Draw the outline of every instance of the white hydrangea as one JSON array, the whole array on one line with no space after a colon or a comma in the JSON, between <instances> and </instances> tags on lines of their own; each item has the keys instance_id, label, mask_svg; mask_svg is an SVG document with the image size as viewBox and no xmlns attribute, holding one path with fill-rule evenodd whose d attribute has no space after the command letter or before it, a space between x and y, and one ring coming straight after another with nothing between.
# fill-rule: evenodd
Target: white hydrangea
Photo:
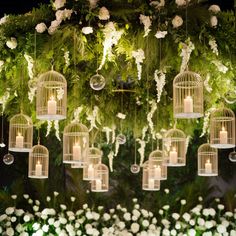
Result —
<instances>
[{"instance_id":1,"label":"white hydrangea","mask_svg":"<svg viewBox=\"0 0 236 236\"><path fill-rule=\"evenodd\" d=\"M136 59L135 60L137 66L138 76L138 80L142 79L141 78L142 71L142 67L141 63L142 65L144 58L145 60L145 55L143 50L141 49L139 49L135 51L132 51L132 57Z\"/></svg>"},{"instance_id":2,"label":"white hydrangea","mask_svg":"<svg viewBox=\"0 0 236 236\"><path fill-rule=\"evenodd\" d=\"M138 223L132 223L130 228L131 228L132 233L134 233L134 234L138 232L140 227Z\"/></svg>"},{"instance_id":3,"label":"white hydrangea","mask_svg":"<svg viewBox=\"0 0 236 236\"><path fill-rule=\"evenodd\" d=\"M173 28L177 28L181 26L183 24L183 20L181 16L176 15L172 20L172 22Z\"/></svg>"},{"instance_id":4,"label":"white hydrangea","mask_svg":"<svg viewBox=\"0 0 236 236\"><path fill-rule=\"evenodd\" d=\"M219 6L214 4L215 5L211 5L208 9L210 11L214 13L215 14L219 13L221 10Z\"/></svg>"},{"instance_id":5,"label":"white hydrangea","mask_svg":"<svg viewBox=\"0 0 236 236\"><path fill-rule=\"evenodd\" d=\"M45 23L42 22L42 23L37 24L35 28L38 33L42 33L46 31L47 27L45 24Z\"/></svg>"},{"instance_id":6,"label":"white hydrangea","mask_svg":"<svg viewBox=\"0 0 236 236\"><path fill-rule=\"evenodd\" d=\"M6 43L7 47L11 49L15 49L17 46L17 42L16 38L12 37L11 36L10 41L9 39Z\"/></svg>"},{"instance_id":7,"label":"white hydrangea","mask_svg":"<svg viewBox=\"0 0 236 236\"><path fill-rule=\"evenodd\" d=\"M165 38L165 36L166 36L168 32L166 31L162 31L158 30L155 35L156 38L158 39Z\"/></svg>"},{"instance_id":8,"label":"white hydrangea","mask_svg":"<svg viewBox=\"0 0 236 236\"><path fill-rule=\"evenodd\" d=\"M89 34L93 33L93 28L89 26L87 27L83 27L82 29L82 33L86 35Z\"/></svg>"},{"instance_id":9,"label":"white hydrangea","mask_svg":"<svg viewBox=\"0 0 236 236\"><path fill-rule=\"evenodd\" d=\"M151 30L150 28L152 23L151 20L150 16L146 16L142 14L141 13L139 17L140 23L144 25L144 35L143 37L149 36L148 35Z\"/></svg>"},{"instance_id":10,"label":"white hydrangea","mask_svg":"<svg viewBox=\"0 0 236 236\"><path fill-rule=\"evenodd\" d=\"M210 23L211 27L216 28L218 23L218 20L216 16L211 16L210 21Z\"/></svg>"},{"instance_id":11,"label":"white hydrangea","mask_svg":"<svg viewBox=\"0 0 236 236\"><path fill-rule=\"evenodd\" d=\"M142 221L142 225L145 229L146 228L149 226L149 221L145 219L145 220Z\"/></svg>"},{"instance_id":12,"label":"white hydrangea","mask_svg":"<svg viewBox=\"0 0 236 236\"><path fill-rule=\"evenodd\" d=\"M176 5L180 7L183 6L184 6L188 3L187 2L186 0L175 0Z\"/></svg>"},{"instance_id":13,"label":"white hydrangea","mask_svg":"<svg viewBox=\"0 0 236 236\"><path fill-rule=\"evenodd\" d=\"M55 2L53 2L53 6L56 10L63 7L65 5L66 1L67 0L55 0Z\"/></svg>"},{"instance_id":14,"label":"white hydrangea","mask_svg":"<svg viewBox=\"0 0 236 236\"><path fill-rule=\"evenodd\" d=\"M100 8L98 18L101 20L109 20L110 16L110 14L107 8L103 6L103 7Z\"/></svg>"}]
</instances>

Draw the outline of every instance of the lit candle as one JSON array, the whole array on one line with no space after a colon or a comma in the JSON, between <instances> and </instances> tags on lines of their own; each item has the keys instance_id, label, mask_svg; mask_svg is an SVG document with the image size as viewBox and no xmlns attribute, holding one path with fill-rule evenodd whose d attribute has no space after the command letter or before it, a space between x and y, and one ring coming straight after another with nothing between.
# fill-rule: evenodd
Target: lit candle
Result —
<instances>
[{"instance_id":1,"label":"lit candle","mask_svg":"<svg viewBox=\"0 0 236 236\"><path fill-rule=\"evenodd\" d=\"M210 174L212 173L212 163L211 165L209 158L205 164L205 173Z\"/></svg>"},{"instance_id":2,"label":"lit candle","mask_svg":"<svg viewBox=\"0 0 236 236\"><path fill-rule=\"evenodd\" d=\"M81 160L81 148L79 144L77 143L73 146L73 150L72 157L73 155L73 160Z\"/></svg>"},{"instance_id":3,"label":"lit candle","mask_svg":"<svg viewBox=\"0 0 236 236\"><path fill-rule=\"evenodd\" d=\"M184 100L184 113L192 113L193 111L193 100L191 96L187 96Z\"/></svg>"},{"instance_id":4,"label":"lit candle","mask_svg":"<svg viewBox=\"0 0 236 236\"><path fill-rule=\"evenodd\" d=\"M92 164L91 163L88 167L88 179L92 180L93 178L94 180L94 169Z\"/></svg>"},{"instance_id":5,"label":"lit candle","mask_svg":"<svg viewBox=\"0 0 236 236\"><path fill-rule=\"evenodd\" d=\"M96 186L95 189L98 190L102 190L102 181L99 179L95 181Z\"/></svg>"},{"instance_id":6,"label":"lit candle","mask_svg":"<svg viewBox=\"0 0 236 236\"><path fill-rule=\"evenodd\" d=\"M55 115L57 112L57 102L54 97L55 96L51 96L49 101L48 102L48 115Z\"/></svg>"},{"instance_id":7,"label":"lit candle","mask_svg":"<svg viewBox=\"0 0 236 236\"><path fill-rule=\"evenodd\" d=\"M42 174L42 164L38 161L37 165L36 163L35 171L35 175L37 176L41 176Z\"/></svg>"},{"instance_id":8,"label":"lit candle","mask_svg":"<svg viewBox=\"0 0 236 236\"><path fill-rule=\"evenodd\" d=\"M158 180L162 179L161 178L161 167L158 165L159 166L155 167L154 172L154 178Z\"/></svg>"},{"instance_id":9,"label":"lit candle","mask_svg":"<svg viewBox=\"0 0 236 236\"><path fill-rule=\"evenodd\" d=\"M154 181L156 180L152 179L148 179L148 189L154 189L155 185L155 182Z\"/></svg>"},{"instance_id":10,"label":"lit candle","mask_svg":"<svg viewBox=\"0 0 236 236\"><path fill-rule=\"evenodd\" d=\"M175 147L173 147L172 151L170 151L169 159L171 160L169 160L170 164L176 164L178 159L177 152Z\"/></svg>"},{"instance_id":11,"label":"lit candle","mask_svg":"<svg viewBox=\"0 0 236 236\"><path fill-rule=\"evenodd\" d=\"M21 134L22 133L18 133L18 135L16 137L16 147L19 148L23 148L24 138Z\"/></svg>"},{"instance_id":12,"label":"lit candle","mask_svg":"<svg viewBox=\"0 0 236 236\"><path fill-rule=\"evenodd\" d=\"M227 143L228 137L228 132L226 131L224 127L222 127L222 130L220 132L220 144L227 144L228 142Z\"/></svg>"}]
</instances>

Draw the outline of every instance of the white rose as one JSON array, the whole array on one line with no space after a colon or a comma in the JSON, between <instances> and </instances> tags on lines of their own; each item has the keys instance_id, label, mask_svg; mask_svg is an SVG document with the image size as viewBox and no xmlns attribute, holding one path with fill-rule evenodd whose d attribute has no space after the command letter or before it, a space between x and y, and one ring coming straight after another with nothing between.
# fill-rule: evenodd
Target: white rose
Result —
<instances>
[{"instance_id":1,"label":"white rose","mask_svg":"<svg viewBox=\"0 0 236 236\"><path fill-rule=\"evenodd\" d=\"M97 5L98 0L89 0L90 5L90 9L91 7L92 9L96 7Z\"/></svg>"},{"instance_id":2,"label":"white rose","mask_svg":"<svg viewBox=\"0 0 236 236\"><path fill-rule=\"evenodd\" d=\"M226 227L224 225L220 224L217 226L217 231L222 234L226 232Z\"/></svg>"},{"instance_id":3,"label":"white rose","mask_svg":"<svg viewBox=\"0 0 236 236\"><path fill-rule=\"evenodd\" d=\"M131 214L129 213L125 213L124 216L123 216L126 221L130 221L131 219Z\"/></svg>"},{"instance_id":4,"label":"white rose","mask_svg":"<svg viewBox=\"0 0 236 236\"><path fill-rule=\"evenodd\" d=\"M53 6L54 6L56 10L64 6L66 2L66 0L55 0L54 4L53 2Z\"/></svg>"},{"instance_id":5,"label":"white rose","mask_svg":"<svg viewBox=\"0 0 236 236\"><path fill-rule=\"evenodd\" d=\"M131 230L134 234L138 232L140 227L138 223L132 223L131 226Z\"/></svg>"},{"instance_id":6,"label":"white rose","mask_svg":"<svg viewBox=\"0 0 236 236\"><path fill-rule=\"evenodd\" d=\"M217 5L211 5L208 10L216 14L220 12L221 10L219 6Z\"/></svg>"},{"instance_id":7,"label":"white rose","mask_svg":"<svg viewBox=\"0 0 236 236\"><path fill-rule=\"evenodd\" d=\"M167 33L167 31L160 31L158 30L155 35L155 36L157 39L164 38L165 38L165 37Z\"/></svg>"},{"instance_id":8,"label":"white rose","mask_svg":"<svg viewBox=\"0 0 236 236\"><path fill-rule=\"evenodd\" d=\"M142 223L143 227L145 227L145 228L149 226L149 221L145 219L145 221L144 219Z\"/></svg>"},{"instance_id":9,"label":"white rose","mask_svg":"<svg viewBox=\"0 0 236 236\"><path fill-rule=\"evenodd\" d=\"M29 215L25 215L23 218L24 221L26 222L30 221L30 216Z\"/></svg>"},{"instance_id":10,"label":"white rose","mask_svg":"<svg viewBox=\"0 0 236 236\"><path fill-rule=\"evenodd\" d=\"M186 4L186 0L175 0L175 2L177 5L178 6L185 6Z\"/></svg>"},{"instance_id":11,"label":"white rose","mask_svg":"<svg viewBox=\"0 0 236 236\"><path fill-rule=\"evenodd\" d=\"M43 33L47 28L48 27L44 24L46 23L40 23L38 24L37 24L35 28L38 33Z\"/></svg>"},{"instance_id":12,"label":"white rose","mask_svg":"<svg viewBox=\"0 0 236 236\"><path fill-rule=\"evenodd\" d=\"M191 236L195 236L196 235L196 231L193 229L191 229L188 231L188 235Z\"/></svg>"},{"instance_id":13,"label":"white rose","mask_svg":"<svg viewBox=\"0 0 236 236\"><path fill-rule=\"evenodd\" d=\"M218 20L216 16L211 16L210 21L210 23L211 27L215 28L217 26L218 22Z\"/></svg>"},{"instance_id":14,"label":"white rose","mask_svg":"<svg viewBox=\"0 0 236 236\"><path fill-rule=\"evenodd\" d=\"M54 191L54 196L56 197L60 194L58 192Z\"/></svg>"},{"instance_id":15,"label":"white rose","mask_svg":"<svg viewBox=\"0 0 236 236\"><path fill-rule=\"evenodd\" d=\"M181 205L186 205L186 200L184 199L181 200Z\"/></svg>"},{"instance_id":16,"label":"white rose","mask_svg":"<svg viewBox=\"0 0 236 236\"><path fill-rule=\"evenodd\" d=\"M6 234L9 236L13 236L14 235L14 231L13 228L7 228L6 230Z\"/></svg>"},{"instance_id":17,"label":"white rose","mask_svg":"<svg viewBox=\"0 0 236 236\"><path fill-rule=\"evenodd\" d=\"M107 20L111 17L110 16L108 9L106 7L102 7L101 9L100 7L98 18L101 20Z\"/></svg>"},{"instance_id":18,"label":"white rose","mask_svg":"<svg viewBox=\"0 0 236 236\"><path fill-rule=\"evenodd\" d=\"M7 20L7 18L10 16L6 15L0 19L0 25L5 24Z\"/></svg>"},{"instance_id":19,"label":"white rose","mask_svg":"<svg viewBox=\"0 0 236 236\"><path fill-rule=\"evenodd\" d=\"M121 119L125 119L126 117L126 115L122 113L119 112L116 116Z\"/></svg>"},{"instance_id":20,"label":"white rose","mask_svg":"<svg viewBox=\"0 0 236 236\"><path fill-rule=\"evenodd\" d=\"M14 208L13 207L10 207L6 208L5 212L7 215L11 215L14 211Z\"/></svg>"},{"instance_id":21,"label":"white rose","mask_svg":"<svg viewBox=\"0 0 236 236\"><path fill-rule=\"evenodd\" d=\"M182 217L183 217L183 218L186 222L190 222L189 221L191 217L189 216L191 215L185 212Z\"/></svg>"},{"instance_id":22,"label":"white rose","mask_svg":"<svg viewBox=\"0 0 236 236\"><path fill-rule=\"evenodd\" d=\"M11 49L15 49L17 46L17 42L16 38L12 37L11 38L11 39L6 42L7 47L9 47ZM12 197L13 199L13 194Z\"/></svg>"},{"instance_id":23,"label":"white rose","mask_svg":"<svg viewBox=\"0 0 236 236\"><path fill-rule=\"evenodd\" d=\"M177 15L173 18L172 23L173 27L176 28L180 27L183 23L183 21L182 17L181 17Z\"/></svg>"},{"instance_id":24,"label":"white rose","mask_svg":"<svg viewBox=\"0 0 236 236\"><path fill-rule=\"evenodd\" d=\"M91 27L83 27L82 29L82 33L87 35L88 34L94 33L93 32L93 28Z\"/></svg>"}]
</instances>

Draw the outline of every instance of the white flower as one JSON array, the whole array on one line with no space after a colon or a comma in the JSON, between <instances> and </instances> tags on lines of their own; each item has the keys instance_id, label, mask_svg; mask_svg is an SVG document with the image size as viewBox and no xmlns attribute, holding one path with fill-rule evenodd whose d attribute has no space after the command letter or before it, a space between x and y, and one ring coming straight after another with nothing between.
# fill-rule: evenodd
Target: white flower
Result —
<instances>
[{"instance_id":1,"label":"white flower","mask_svg":"<svg viewBox=\"0 0 236 236\"><path fill-rule=\"evenodd\" d=\"M23 219L25 222L29 222L30 220L30 216L29 215L25 215L23 218Z\"/></svg>"},{"instance_id":2,"label":"white flower","mask_svg":"<svg viewBox=\"0 0 236 236\"><path fill-rule=\"evenodd\" d=\"M219 210L223 210L224 209L224 205L220 204L219 203L217 207Z\"/></svg>"},{"instance_id":3,"label":"white flower","mask_svg":"<svg viewBox=\"0 0 236 236\"><path fill-rule=\"evenodd\" d=\"M14 208L13 207L10 207L6 208L5 212L7 215L11 215L14 211Z\"/></svg>"},{"instance_id":4,"label":"white flower","mask_svg":"<svg viewBox=\"0 0 236 236\"><path fill-rule=\"evenodd\" d=\"M203 200L203 199L200 195L198 198L199 203L200 202L204 201Z\"/></svg>"},{"instance_id":5,"label":"white flower","mask_svg":"<svg viewBox=\"0 0 236 236\"><path fill-rule=\"evenodd\" d=\"M90 4L90 8L92 9L96 7L97 6L97 2L100 0L88 0Z\"/></svg>"},{"instance_id":6,"label":"white flower","mask_svg":"<svg viewBox=\"0 0 236 236\"><path fill-rule=\"evenodd\" d=\"M17 218L14 216L12 217L11 218L11 222L16 222Z\"/></svg>"},{"instance_id":7,"label":"white flower","mask_svg":"<svg viewBox=\"0 0 236 236\"><path fill-rule=\"evenodd\" d=\"M63 210L66 210L67 209L66 205L62 204L60 204L60 208Z\"/></svg>"},{"instance_id":8,"label":"white flower","mask_svg":"<svg viewBox=\"0 0 236 236\"><path fill-rule=\"evenodd\" d=\"M196 231L193 229L189 229L188 234L190 236L195 236L196 235Z\"/></svg>"},{"instance_id":9,"label":"white flower","mask_svg":"<svg viewBox=\"0 0 236 236\"><path fill-rule=\"evenodd\" d=\"M221 10L219 6L217 5L212 5L207 9L210 11L216 14L220 12Z\"/></svg>"},{"instance_id":10,"label":"white flower","mask_svg":"<svg viewBox=\"0 0 236 236\"><path fill-rule=\"evenodd\" d=\"M169 211L170 206L168 205L164 205L162 208L167 211L168 209Z\"/></svg>"},{"instance_id":11,"label":"white flower","mask_svg":"<svg viewBox=\"0 0 236 236\"><path fill-rule=\"evenodd\" d=\"M14 235L14 231L13 228L9 227L11 228L7 228L6 231L7 236L13 236Z\"/></svg>"},{"instance_id":12,"label":"white flower","mask_svg":"<svg viewBox=\"0 0 236 236\"><path fill-rule=\"evenodd\" d=\"M166 31L162 31L158 30L155 35L155 36L157 39L164 38L166 37L164 36L166 36L168 32Z\"/></svg>"},{"instance_id":13,"label":"white flower","mask_svg":"<svg viewBox=\"0 0 236 236\"><path fill-rule=\"evenodd\" d=\"M217 230L219 233L223 233L227 232L226 229L226 227L224 225L220 224L217 226Z\"/></svg>"},{"instance_id":14,"label":"white flower","mask_svg":"<svg viewBox=\"0 0 236 236\"><path fill-rule=\"evenodd\" d=\"M136 209L140 209L140 205L139 204L135 204L134 207Z\"/></svg>"},{"instance_id":15,"label":"white flower","mask_svg":"<svg viewBox=\"0 0 236 236\"><path fill-rule=\"evenodd\" d=\"M36 222L36 223L33 224L32 227L36 232L40 227L40 224Z\"/></svg>"},{"instance_id":16,"label":"white flower","mask_svg":"<svg viewBox=\"0 0 236 236\"><path fill-rule=\"evenodd\" d=\"M177 231L174 229L173 228L170 232L170 234L174 236L177 235Z\"/></svg>"},{"instance_id":17,"label":"white flower","mask_svg":"<svg viewBox=\"0 0 236 236\"><path fill-rule=\"evenodd\" d=\"M168 194L169 194L169 189L164 189L165 193Z\"/></svg>"},{"instance_id":18,"label":"white flower","mask_svg":"<svg viewBox=\"0 0 236 236\"><path fill-rule=\"evenodd\" d=\"M147 210L143 209L141 209L141 214L142 212L143 217L147 218L149 215Z\"/></svg>"},{"instance_id":19,"label":"white flower","mask_svg":"<svg viewBox=\"0 0 236 236\"><path fill-rule=\"evenodd\" d=\"M149 36L148 35L151 30L150 29L152 23L150 17L151 16L147 16L140 14L140 18L139 16L140 21L144 26L144 32L145 32L143 37Z\"/></svg>"},{"instance_id":20,"label":"white flower","mask_svg":"<svg viewBox=\"0 0 236 236\"><path fill-rule=\"evenodd\" d=\"M145 220L142 221L143 228L144 226L145 228L149 226L149 221L145 219Z\"/></svg>"},{"instance_id":21,"label":"white flower","mask_svg":"<svg viewBox=\"0 0 236 236\"><path fill-rule=\"evenodd\" d=\"M213 227L213 225L212 221L206 221L205 224L206 228L209 229Z\"/></svg>"},{"instance_id":22,"label":"white flower","mask_svg":"<svg viewBox=\"0 0 236 236\"><path fill-rule=\"evenodd\" d=\"M49 196L47 196L46 199L47 202L50 202L51 201L51 197Z\"/></svg>"},{"instance_id":23,"label":"white flower","mask_svg":"<svg viewBox=\"0 0 236 236\"><path fill-rule=\"evenodd\" d=\"M118 226L120 230L123 230L125 227L125 223L123 221L119 221L121 222L118 222L117 226Z\"/></svg>"},{"instance_id":24,"label":"white flower","mask_svg":"<svg viewBox=\"0 0 236 236\"><path fill-rule=\"evenodd\" d=\"M217 26L218 22L218 20L216 16L211 16L210 21L210 23L211 27L215 28Z\"/></svg>"},{"instance_id":25,"label":"white flower","mask_svg":"<svg viewBox=\"0 0 236 236\"><path fill-rule=\"evenodd\" d=\"M56 25L56 22L53 25L51 22L51 26L54 27L58 27L59 25L63 20L65 21L66 19L70 19L71 17L72 12L73 14L73 10L69 9L63 9L65 10L60 10L56 11L55 16L56 16L56 20L59 23L57 23L58 25Z\"/></svg>"},{"instance_id":26,"label":"white flower","mask_svg":"<svg viewBox=\"0 0 236 236\"><path fill-rule=\"evenodd\" d=\"M6 15L0 19L0 25L5 24L6 23L9 16L7 15Z\"/></svg>"},{"instance_id":27,"label":"white flower","mask_svg":"<svg viewBox=\"0 0 236 236\"><path fill-rule=\"evenodd\" d=\"M15 49L17 46L17 42L16 38L12 37L11 38L11 39L6 42L7 47L11 49Z\"/></svg>"},{"instance_id":28,"label":"white flower","mask_svg":"<svg viewBox=\"0 0 236 236\"><path fill-rule=\"evenodd\" d=\"M51 225L53 225L55 221L55 219L53 218L49 218L48 220L48 224Z\"/></svg>"},{"instance_id":29,"label":"white flower","mask_svg":"<svg viewBox=\"0 0 236 236\"><path fill-rule=\"evenodd\" d=\"M181 202L181 205L186 205L186 201L187 200L183 199L179 202Z\"/></svg>"},{"instance_id":30,"label":"white flower","mask_svg":"<svg viewBox=\"0 0 236 236\"><path fill-rule=\"evenodd\" d=\"M134 234L138 232L140 227L138 223L132 223L130 228L131 228L132 233L134 233Z\"/></svg>"},{"instance_id":31,"label":"white flower","mask_svg":"<svg viewBox=\"0 0 236 236\"><path fill-rule=\"evenodd\" d=\"M135 217L139 218L140 214L140 213L141 212L136 209L135 208L132 212L132 213Z\"/></svg>"},{"instance_id":32,"label":"white flower","mask_svg":"<svg viewBox=\"0 0 236 236\"><path fill-rule=\"evenodd\" d=\"M186 0L175 0L175 2L177 5L178 6L184 6L188 3L187 2Z\"/></svg>"},{"instance_id":33,"label":"white flower","mask_svg":"<svg viewBox=\"0 0 236 236\"><path fill-rule=\"evenodd\" d=\"M199 225L200 226L204 226L205 224L205 220L203 218L199 218L198 217L197 222Z\"/></svg>"},{"instance_id":34,"label":"white flower","mask_svg":"<svg viewBox=\"0 0 236 236\"><path fill-rule=\"evenodd\" d=\"M39 206L34 205L33 208L33 209L36 213L39 209Z\"/></svg>"},{"instance_id":35,"label":"white flower","mask_svg":"<svg viewBox=\"0 0 236 236\"><path fill-rule=\"evenodd\" d=\"M42 229L43 231L43 232L47 233L49 229L49 225L43 225Z\"/></svg>"},{"instance_id":36,"label":"white flower","mask_svg":"<svg viewBox=\"0 0 236 236\"><path fill-rule=\"evenodd\" d=\"M196 222L195 220L191 219L189 222L189 223L191 226L195 226Z\"/></svg>"},{"instance_id":37,"label":"white flower","mask_svg":"<svg viewBox=\"0 0 236 236\"><path fill-rule=\"evenodd\" d=\"M126 221L130 221L131 219L131 214L126 212L123 216Z\"/></svg>"},{"instance_id":38,"label":"white flower","mask_svg":"<svg viewBox=\"0 0 236 236\"><path fill-rule=\"evenodd\" d=\"M98 18L101 20L107 20L111 17L110 16L109 12L107 8L103 6L103 7L100 8Z\"/></svg>"},{"instance_id":39,"label":"white flower","mask_svg":"<svg viewBox=\"0 0 236 236\"><path fill-rule=\"evenodd\" d=\"M16 216L22 216L24 214L24 210L20 209L16 209L15 212Z\"/></svg>"},{"instance_id":40,"label":"white flower","mask_svg":"<svg viewBox=\"0 0 236 236\"><path fill-rule=\"evenodd\" d=\"M133 198L132 201L135 203L137 203L138 199L137 198Z\"/></svg>"},{"instance_id":41,"label":"white flower","mask_svg":"<svg viewBox=\"0 0 236 236\"><path fill-rule=\"evenodd\" d=\"M83 27L82 29L82 33L87 35L88 34L94 33L93 32L93 28L91 27Z\"/></svg>"},{"instance_id":42,"label":"white flower","mask_svg":"<svg viewBox=\"0 0 236 236\"><path fill-rule=\"evenodd\" d=\"M110 220L111 216L107 213L104 213L103 215L103 219L106 221Z\"/></svg>"},{"instance_id":43,"label":"white flower","mask_svg":"<svg viewBox=\"0 0 236 236\"><path fill-rule=\"evenodd\" d=\"M71 202L73 202L77 199L73 196L71 196L70 200L71 198Z\"/></svg>"},{"instance_id":44,"label":"white flower","mask_svg":"<svg viewBox=\"0 0 236 236\"><path fill-rule=\"evenodd\" d=\"M136 58L135 59L136 65L137 65L138 75L138 80L142 79L141 78L142 71L142 67L141 63L142 65L144 58L145 60L145 55L143 50L141 49L136 50L138 51L132 51L132 57Z\"/></svg>"},{"instance_id":45,"label":"white flower","mask_svg":"<svg viewBox=\"0 0 236 236\"><path fill-rule=\"evenodd\" d=\"M183 24L183 20L181 16L176 15L172 20L172 24L174 28L178 28L179 27Z\"/></svg>"},{"instance_id":46,"label":"white flower","mask_svg":"<svg viewBox=\"0 0 236 236\"><path fill-rule=\"evenodd\" d=\"M82 208L83 206L83 209L87 209L88 208L88 204L83 204Z\"/></svg>"},{"instance_id":47,"label":"white flower","mask_svg":"<svg viewBox=\"0 0 236 236\"><path fill-rule=\"evenodd\" d=\"M54 4L53 2L53 6L54 6L56 10L63 7L65 5L66 1L67 0L55 0Z\"/></svg>"},{"instance_id":48,"label":"white flower","mask_svg":"<svg viewBox=\"0 0 236 236\"><path fill-rule=\"evenodd\" d=\"M56 197L60 194L58 192L54 191L54 196Z\"/></svg>"},{"instance_id":49,"label":"white flower","mask_svg":"<svg viewBox=\"0 0 236 236\"><path fill-rule=\"evenodd\" d=\"M166 228L168 228L170 224L170 221L166 219L162 219L161 222L165 227Z\"/></svg>"},{"instance_id":50,"label":"white flower","mask_svg":"<svg viewBox=\"0 0 236 236\"><path fill-rule=\"evenodd\" d=\"M210 37L209 44L212 50L212 52L218 56L219 53L218 50L217 44L215 38L212 37L211 39Z\"/></svg>"},{"instance_id":51,"label":"white flower","mask_svg":"<svg viewBox=\"0 0 236 236\"><path fill-rule=\"evenodd\" d=\"M119 112L116 116L121 119L125 119L126 117L126 115L122 113Z\"/></svg>"},{"instance_id":52,"label":"white flower","mask_svg":"<svg viewBox=\"0 0 236 236\"><path fill-rule=\"evenodd\" d=\"M164 212L161 208L159 211L160 216L161 214L162 216Z\"/></svg>"},{"instance_id":53,"label":"white flower","mask_svg":"<svg viewBox=\"0 0 236 236\"><path fill-rule=\"evenodd\" d=\"M175 220L178 220L180 216L178 213L173 213L172 216Z\"/></svg>"},{"instance_id":54,"label":"white flower","mask_svg":"<svg viewBox=\"0 0 236 236\"><path fill-rule=\"evenodd\" d=\"M169 236L170 235L170 231L169 230L165 228L164 230L163 228L162 235L165 236Z\"/></svg>"},{"instance_id":55,"label":"white flower","mask_svg":"<svg viewBox=\"0 0 236 236\"><path fill-rule=\"evenodd\" d=\"M35 28L38 33L42 33L47 29L47 25L46 27L45 23L42 22L42 23L37 24Z\"/></svg>"}]
</instances>

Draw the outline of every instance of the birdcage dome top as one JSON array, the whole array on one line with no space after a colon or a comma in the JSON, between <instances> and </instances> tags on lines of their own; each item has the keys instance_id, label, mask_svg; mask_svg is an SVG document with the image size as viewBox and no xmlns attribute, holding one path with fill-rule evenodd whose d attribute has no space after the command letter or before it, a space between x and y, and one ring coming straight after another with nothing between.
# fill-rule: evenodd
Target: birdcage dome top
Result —
<instances>
[{"instance_id":1,"label":"birdcage dome top","mask_svg":"<svg viewBox=\"0 0 236 236\"><path fill-rule=\"evenodd\" d=\"M66 126L64 130L64 134L66 135L67 134L69 135L71 133L88 133L89 131L87 127L81 123L77 122L72 122L72 123Z\"/></svg>"},{"instance_id":2,"label":"birdcage dome top","mask_svg":"<svg viewBox=\"0 0 236 236\"><path fill-rule=\"evenodd\" d=\"M21 114L17 114L13 116L10 120L10 123L20 124L24 124L25 125L31 126L33 125L32 120L30 117L24 114L20 113Z\"/></svg>"},{"instance_id":3,"label":"birdcage dome top","mask_svg":"<svg viewBox=\"0 0 236 236\"><path fill-rule=\"evenodd\" d=\"M211 113L211 118L214 119L214 118L217 119L232 119L230 118L234 119L235 118L235 114L234 113L231 109L227 108L219 108L217 109Z\"/></svg>"},{"instance_id":4,"label":"birdcage dome top","mask_svg":"<svg viewBox=\"0 0 236 236\"><path fill-rule=\"evenodd\" d=\"M174 78L173 85L178 88L193 88L197 87L202 86L202 80L200 75L195 72L189 71L185 71L181 73L180 73Z\"/></svg>"},{"instance_id":5,"label":"birdcage dome top","mask_svg":"<svg viewBox=\"0 0 236 236\"><path fill-rule=\"evenodd\" d=\"M30 151L34 154L38 153L39 154L49 155L48 154L48 150L45 146L38 144L32 147L32 151Z\"/></svg>"},{"instance_id":6,"label":"birdcage dome top","mask_svg":"<svg viewBox=\"0 0 236 236\"><path fill-rule=\"evenodd\" d=\"M162 151L160 150L155 150L151 152L149 156L149 160L155 159L159 159L162 158Z\"/></svg>"},{"instance_id":7,"label":"birdcage dome top","mask_svg":"<svg viewBox=\"0 0 236 236\"><path fill-rule=\"evenodd\" d=\"M94 170L97 171L107 171L108 173L108 168L105 164L99 163L100 164L96 164L94 167Z\"/></svg>"},{"instance_id":8,"label":"birdcage dome top","mask_svg":"<svg viewBox=\"0 0 236 236\"><path fill-rule=\"evenodd\" d=\"M176 129L172 129L168 130L164 135L164 138L184 138L182 139L186 138L186 135L185 134L182 130Z\"/></svg>"},{"instance_id":9,"label":"birdcage dome top","mask_svg":"<svg viewBox=\"0 0 236 236\"><path fill-rule=\"evenodd\" d=\"M217 149L213 147L208 143L204 143L206 144L202 144L200 147L199 145L198 152L216 152L217 154Z\"/></svg>"}]
</instances>

